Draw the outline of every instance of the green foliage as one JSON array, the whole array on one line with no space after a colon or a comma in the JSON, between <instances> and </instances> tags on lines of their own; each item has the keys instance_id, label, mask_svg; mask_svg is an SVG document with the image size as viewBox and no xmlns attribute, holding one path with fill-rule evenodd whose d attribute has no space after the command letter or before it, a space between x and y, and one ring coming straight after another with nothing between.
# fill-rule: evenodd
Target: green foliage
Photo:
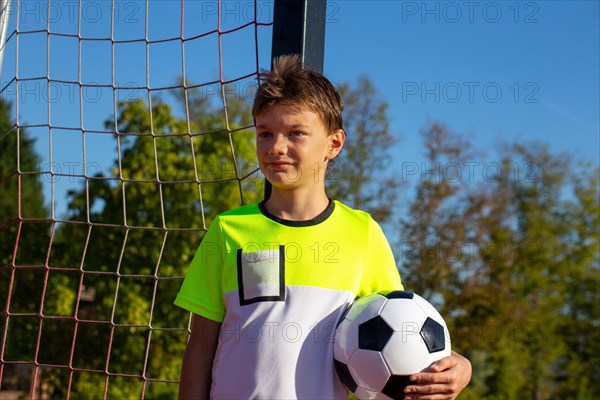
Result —
<instances>
[{"instance_id":1,"label":"green foliage","mask_svg":"<svg viewBox=\"0 0 600 400\"><path fill-rule=\"evenodd\" d=\"M360 77L355 87L345 83L338 88L344 104L344 129L346 133L346 141L341 154L334 160L334 164L329 166L326 187L329 196L342 201L352 207L369 212L379 223L384 223L390 219L395 208L394 203L397 193L398 183L391 174L387 175L382 174L391 163L390 149L395 140L390 131L387 102L381 99L372 82L366 77Z\"/></svg>"},{"instance_id":2,"label":"green foliage","mask_svg":"<svg viewBox=\"0 0 600 400\"><path fill-rule=\"evenodd\" d=\"M600 396L598 332L600 325L598 284L600 275L600 201L598 189L599 170L587 165L574 165L569 157L551 152L546 144L510 145L492 170L500 171L468 186L462 181L443 176L446 165L465 166L472 157L472 148L443 125L433 124L424 132L428 166L440 166L440 175L419 182L409 216L403 220L402 233L410 242L403 242L402 265L406 286L424 295L438 304L449 325L455 349L471 358L474 370L472 383L463 396L468 399L539 399L594 398Z\"/></svg>"},{"instance_id":3,"label":"green foliage","mask_svg":"<svg viewBox=\"0 0 600 400\"><path fill-rule=\"evenodd\" d=\"M72 365L77 371L71 375L58 367L44 371L42 391L46 397L65 398L69 387L71 397L93 399L105 391L108 398L139 398L144 391L144 398L172 398L176 396L181 359L187 340L188 313L173 305L182 277L198 246L204 230L217 213L258 199L262 191L262 177L249 176L255 167L252 122L248 106L234 99L228 102L228 123L224 123L223 111L201 98L190 98L190 119L176 118L167 104L159 102L153 104L151 112L142 100L118 104L116 120L107 120L106 127L115 129L119 152L112 170L99 173L82 188L70 192L68 208L70 222L44 225L44 234L31 223L21 228L17 264L50 266L50 270L16 271L10 311L36 313L41 309L45 317L42 330L42 342L37 360L52 365ZM40 317L13 318L9 330L9 350L6 354L8 360L33 361ZM21 147L21 170L27 170L37 160L31 144L22 130L19 137L9 130L2 140L3 164L15 165L17 139ZM1 221L18 220L15 179L6 181L15 198L1 197L6 204ZM2 241L2 264L9 264L16 243L10 226L1 233L14 239ZM29 207L42 207L41 184L30 189L22 186L22 199L34 199ZM52 246L39 246L50 232L54 232ZM2 299L6 301L8 280L2 280ZM35 246L29 245L22 238L30 240Z\"/></svg>"},{"instance_id":4,"label":"green foliage","mask_svg":"<svg viewBox=\"0 0 600 400\"><path fill-rule=\"evenodd\" d=\"M41 306L45 275L44 271L51 227L44 201L39 175L34 174L39 168L39 159L34 150L34 142L24 129L15 127L10 116L11 105L0 99L0 330L0 334L6 337L3 360L10 361L33 361L36 356L36 345L40 323L40 318L36 316ZM7 374L7 382L17 387L23 384L19 374L25 370L15 367L13 375ZM39 353L38 358L44 355Z\"/></svg>"},{"instance_id":5,"label":"green foliage","mask_svg":"<svg viewBox=\"0 0 600 400\"><path fill-rule=\"evenodd\" d=\"M166 103L154 103L151 114L142 100L119 104L116 127L121 153L115 165L118 180L96 179L90 182L89 189L71 193L70 211L75 221L88 214L93 224L88 232L73 224L64 227L60 233L63 240L71 242L91 242L82 261L78 259L72 265L82 264L86 272L84 284L95 291L93 300L79 309L79 316L106 323L106 329L96 330L90 338L81 338L82 367L101 370L107 365L109 373L126 375L113 377L106 388L109 398L124 398L139 397L143 389L145 398L175 397L177 386L173 383L160 385L141 381L138 377L176 382L187 337L188 314L172 304L182 281L171 278L182 277L201 239L201 230L207 226L217 213L240 205L245 201L256 201L261 190L258 178L241 180L242 176L236 168L245 163L250 165L254 159L253 134L246 129L251 123L247 107L232 103L229 110L232 121L228 130L223 127L220 111L199 99L191 99L190 136L187 121L175 117ZM102 386L103 375L87 375L74 376L72 394L85 397L91 387ZM110 353L91 357L89 350L99 344L107 349L110 343ZM161 330L176 327L181 330ZM73 255L82 256L77 250Z\"/></svg>"},{"instance_id":6,"label":"green foliage","mask_svg":"<svg viewBox=\"0 0 600 400\"><path fill-rule=\"evenodd\" d=\"M26 131L22 128L17 129L11 120L10 113L11 105L0 99L0 189L3 193L0 197L0 227L4 227L0 231L0 267L10 264L13 259L19 223L24 218L47 218L48 212L44 204L42 193L42 185L37 175L27 174L38 170L40 161L34 150L34 140L30 139ZM19 240L32 240L23 244L39 243L37 246L28 246L36 253L29 256L39 262L41 255L33 249L39 247L40 238L35 239L36 233L25 236Z\"/></svg>"},{"instance_id":7,"label":"green foliage","mask_svg":"<svg viewBox=\"0 0 600 400\"><path fill-rule=\"evenodd\" d=\"M228 112L190 91L188 119L178 118L165 102L153 102L151 110L142 100L118 104L117 115L105 124L116 132L117 152L113 168L88 179L85 186L69 193L68 222L51 221L44 205L40 180L27 172L36 170L39 159L25 130L13 128L7 103L0 102L0 307L5 310L10 295L10 317L2 313L2 328L7 330L4 362L39 363L40 391L48 398L121 398L175 398L182 354L187 340L189 315L172 304L187 268L207 227L217 213L261 198L263 177L256 176L252 123L247 103L228 97ZM466 167L483 155L468 139L455 134L442 124L431 124L423 132L428 167L439 171L418 183L414 197L398 228L404 240L397 245L404 285L436 303L448 322L455 349L471 359L474 377L460 399L588 399L600 397L600 170L551 151L546 144L509 145L493 163L501 173L472 182L444 176L448 164ZM393 206L399 184L397 176L387 175L393 138L389 131L387 108L368 79L362 77L356 86L340 86L345 101L347 140L343 156L329 172L328 194L372 213L378 221L390 223L398 219ZM19 373L8 368L4 369L3 386ZM73 366L74 371L49 366Z\"/></svg>"}]
</instances>

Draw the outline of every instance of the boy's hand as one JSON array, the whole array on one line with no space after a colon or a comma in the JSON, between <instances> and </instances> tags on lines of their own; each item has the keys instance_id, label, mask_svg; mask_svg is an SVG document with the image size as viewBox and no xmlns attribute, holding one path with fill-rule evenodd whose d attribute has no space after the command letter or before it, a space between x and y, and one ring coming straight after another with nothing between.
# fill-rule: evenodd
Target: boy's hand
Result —
<instances>
[{"instance_id":1,"label":"boy's hand","mask_svg":"<svg viewBox=\"0 0 600 400\"><path fill-rule=\"evenodd\" d=\"M413 383L405 388L405 399L436 400L454 400L462 390L466 387L470 380L472 371L470 362L464 357L453 351L451 356L445 357L437 361L430 366L428 372L423 372L411 375L410 379Z\"/></svg>"}]
</instances>

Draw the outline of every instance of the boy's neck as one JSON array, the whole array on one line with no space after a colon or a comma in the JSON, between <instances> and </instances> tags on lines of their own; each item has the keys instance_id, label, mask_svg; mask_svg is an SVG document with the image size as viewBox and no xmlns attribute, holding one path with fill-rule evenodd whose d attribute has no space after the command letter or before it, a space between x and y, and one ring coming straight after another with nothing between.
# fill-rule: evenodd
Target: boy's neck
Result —
<instances>
[{"instance_id":1,"label":"boy's neck","mask_svg":"<svg viewBox=\"0 0 600 400\"><path fill-rule=\"evenodd\" d=\"M329 204L329 200L324 191L319 194L305 192L303 193L284 191L286 192L279 191L273 188L271 195L264 205L270 214L283 219L293 221L306 221L315 218L325 210Z\"/></svg>"}]
</instances>

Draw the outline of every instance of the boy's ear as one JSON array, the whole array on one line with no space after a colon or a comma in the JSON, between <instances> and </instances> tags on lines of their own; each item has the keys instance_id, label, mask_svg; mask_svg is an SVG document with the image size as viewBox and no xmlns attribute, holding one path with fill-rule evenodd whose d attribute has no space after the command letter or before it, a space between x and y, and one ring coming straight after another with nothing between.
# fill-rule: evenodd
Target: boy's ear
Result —
<instances>
[{"instance_id":1,"label":"boy's ear","mask_svg":"<svg viewBox=\"0 0 600 400\"><path fill-rule=\"evenodd\" d=\"M342 129L337 129L334 133L330 135L330 142L327 154L327 159L330 160L336 157L341 151L343 147L345 140L345 131Z\"/></svg>"}]
</instances>

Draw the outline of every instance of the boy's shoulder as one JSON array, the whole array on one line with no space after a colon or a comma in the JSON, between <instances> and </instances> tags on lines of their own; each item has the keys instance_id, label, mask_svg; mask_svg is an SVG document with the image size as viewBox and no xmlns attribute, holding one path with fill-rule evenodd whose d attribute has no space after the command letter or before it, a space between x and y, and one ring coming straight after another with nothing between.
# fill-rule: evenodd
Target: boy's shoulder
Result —
<instances>
[{"instance_id":1,"label":"boy's shoulder","mask_svg":"<svg viewBox=\"0 0 600 400\"><path fill-rule=\"evenodd\" d=\"M371 215L364 211L359 209L355 209L339 201L334 200L335 207L339 212L345 218L350 218L355 219L362 222L368 222L372 221Z\"/></svg>"},{"instance_id":2,"label":"boy's shoulder","mask_svg":"<svg viewBox=\"0 0 600 400\"><path fill-rule=\"evenodd\" d=\"M254 216L262 214L259 208L259 203L255 202L254 203L250 203L239 207L228 210L218 214L216 218L223 219L221 218L237 217Z\"/></svg>"}]
</instances>

